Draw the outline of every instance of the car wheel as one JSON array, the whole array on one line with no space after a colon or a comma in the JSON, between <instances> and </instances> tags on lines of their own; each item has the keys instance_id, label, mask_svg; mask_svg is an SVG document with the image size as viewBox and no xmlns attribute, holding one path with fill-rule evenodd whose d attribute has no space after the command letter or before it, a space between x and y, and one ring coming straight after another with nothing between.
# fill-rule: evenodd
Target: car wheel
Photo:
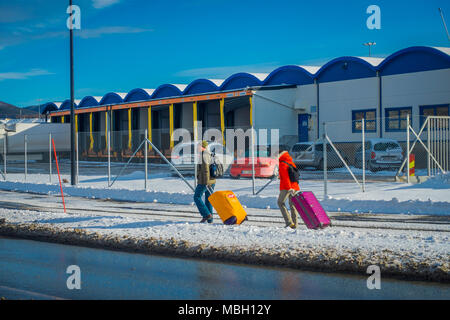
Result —
<instances>
[{"instance_id":1,"label":"car wheel","mask_svg":"<svg viewBox=\"0 0 450 320\"><path fill-rule=\"evenodd\" d=\"M319 164L316 168L318 169L316 170L323 170L324 168L324 164L323 160L324 159L320 160Z\"/></svg>"},{"instance_id":2,"label":"car wheel","mask_svg":"<svg viewBox=\"0 0 450 320\"><path fill-rule=\"evenodd\" d=\"M366 168L372 172L374 173L377 172L377 169L373 167L370 163L371 162L367 162Z\"/></svg>"},{"instance_id":3,"label":"car wheel","mask_svg":"<svg viewBox=\"0 0 450 320\"><path fill-rule=\"evenodd\" d=\"M240 179L240 176L238 175L235 176L231 175L232 179Z\"/></svg>"}]
</instances>

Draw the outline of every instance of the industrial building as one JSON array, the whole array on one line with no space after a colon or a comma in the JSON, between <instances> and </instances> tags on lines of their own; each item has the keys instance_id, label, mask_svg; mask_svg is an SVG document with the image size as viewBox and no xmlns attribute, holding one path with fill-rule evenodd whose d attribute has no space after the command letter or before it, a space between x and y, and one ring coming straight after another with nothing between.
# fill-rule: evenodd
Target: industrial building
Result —
<instances>
[{"instance_id":1,"label":"industrial building","mask_svg":"<svg viewBox=\"0 0 450 320\"><path fill-rule=\"evenodd\" d=\"M382 137L404 140L406 114L410 116L413 128L417 131L421 124L421 118L430 115L449 115L450 93L450 48L440 48L417 46L398 51L383 59L370 57L338 57L321 66L308 66L290 65L280 67L267 74L236 73L224 80L198 79L187 85L164 84L155 89L136 88L127 93L110 92L101 97L86 96L75 104L75 123L77 132L85 132L86 139L80 139L80 147L84 146L87 155L100 156L105 154L106 147L107 125L111 126L113 147L116 156L130 154L147 129L149 139L162 150L169 151L173 145L169 138L175 129L184 128L193 131L195 120L202 121L203 129L216 128L223 131L227 128L279 129L280 143L290 144L300 141L312 141L321 137L323 122L342 121L346 125L330 127L328 133L338 142L360 141L361 119L365 118L367 138ZM51 102L46 104L44 112L52 122L69 122L71 101L67 100L59 105ZM120 132L120 136L115 137L114 132Z\"/></svg>"}]
</instances>

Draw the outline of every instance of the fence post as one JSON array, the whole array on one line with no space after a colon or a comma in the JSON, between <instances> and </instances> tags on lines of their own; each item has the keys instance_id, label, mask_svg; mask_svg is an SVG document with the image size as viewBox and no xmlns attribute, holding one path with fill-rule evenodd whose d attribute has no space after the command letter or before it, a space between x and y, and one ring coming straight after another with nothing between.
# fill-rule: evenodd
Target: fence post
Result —
<instances>
[{"instance_id":1,"label":"fence post","mask_svg":"<svg viewBox=\"0 0 450 320\"><path fill-rule=\"evenodd\" d=\"M52 135L53 134L49 133L49 182L52 183L52 148Z\"/></svg>"},{"instance_id":2,"label":"fence post","mask_svg":"<svg viewBox=\"0 0 450 320\"><path fill-rule=\"evenodd\" d=\"M24 159L25 165L24 163L25 169L25 181L27 181L27 135L24 135Z\"/></svg>"},{"instance_id":3,"label":"fence post","mask_svg":"<svg viewBox=\"0 0 450 320\"><path fill-rule=\"evenodd\" d=\"M365 192L365 120L363 117L362 122L362 172L362 191Z\"/></svg>"},{"instance_id":4,"label":"fence post","mask_svg":"<svg viewBox=\"0 0 450 320\"><path fill-rule=\"evenodd\" d=\"M3 152L4 172L5 178L6 180L7 170L7 145L6 147L7 141L7 136L5 133L4 137Z\"/></svg>"},{"instance_id":5,"label":"fence post","mask_svg":"<svg viewBox=\"0 0 450 320\"><path fill-rule=\"evenodd\" d=\"M431 165L430 148L430 125L431 124L427 123L427 146L428 150L427 155L427 172L429 178L431 175Z\"/></svg>"},{"instance_id":6,"label":"fence post","mask_svg":"<svg viewBox=\"0 0 450 320\"><path fill-rule=\"evenodd\" d=\"M254 196L255 194L255 174L254 153L254 128L252 125L251 130L251 149L252 167L252 192Z\"/></svg>"},{"instance_id":7,"label":"fence post","mask_svg":"<svg viewBox=\"0 0 450 320\"><path fill-rule=\"evenodd\" d=\"M450 119L447 119L445 125L445 150L446 158L445 156L446 161L445 165L446 165L445 169L447 173L449 170L449 131Z\"/></svg>"},{"instance_id":8,"label":"fence post","mask_svg":"<svg viewBox=\"0 0 450 320\"><path fill-rule=\"evenodd\" d=\"M79 180L79 132L76 132L75 138L77 139L75 140L76 146L76 176L75 181L76 185L78 184Z\"/></svg>"},{"instance_id":9,"label":"fence post","mask_svg":"<svg viewBox=\"0 0 450 320\"><path fill-rule=\"evenodd\" d=\"M324 184L324 199L326 199L328 195L327 188L327 152L326 148L327 144L327 139L326 124L327 123L323 122L323 164Z\"/></svg>"},{"instance_id":10,"label":"fence post","mask_svg":"<svg viewBox=\"0 0 450 320\"><path fill-rule=\"evenodd\" d=\"M111 148L110 143L111 145L111 136L110 127L108 124L107 139L107 147L108 165L108 186L112 185L111 184Z\"/></svg>"},{"instance_id":11,"label":"fence post","mask_svg":"<svg viewBox=\"0 0 450 320\"><path fill-rule=\"evenodd\" d=\"M148 132L146 128L145 133L145 145L144 150L145 150L144 154L145 160L145 191L147 191L148 168L147 169L148 164L147 161L148 163L147 157L148 153L148 149L147 136Z\"/></svg>"},{"instance_id":12,"label":"fence post","mask_svg":"<svg viewBox=\"0 0 450 320\"><path fill-rule=\"evenodd\" d=\"M409 126L410 122L409 118L409 114L407 114L407 120L406 118L407 124L406 122L407 138L407 168L406 173L407 177L407 181L408 185L410 183L409 170L410 166L409 162L410 156L410 147L409 130Z\"/></svg>"},{"instance_id":13,"label":"fence post","mask_svg":"<svg viewBox=\"0 0 450 320\"><path fill-rule=\"evenodd\" d=\"M194 188L198 187L197 186L197 166L198 148L198 144L196 139L194 139Z\"/></svg>"}]
</instances>

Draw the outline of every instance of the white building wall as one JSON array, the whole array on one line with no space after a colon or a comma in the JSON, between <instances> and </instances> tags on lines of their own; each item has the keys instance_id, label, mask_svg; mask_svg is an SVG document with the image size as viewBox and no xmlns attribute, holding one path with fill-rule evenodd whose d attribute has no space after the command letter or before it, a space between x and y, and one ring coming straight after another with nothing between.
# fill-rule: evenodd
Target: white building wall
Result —
<instances>
[{"instance_id":1,"label":"white building wall","mask_svg":"<svg viewBox=\"0 0 450 320\"><path fill-rule=\"evenodd\" d=\"M371 109L376 109L376 117L379 117L378 102L378 77L369 78L341 81L322 83L319 84L319 122L319 131L321 135L323 131L323 122L327 122L327 133L331 140L335 142L342 142L361 141L361 133L352 133L352 111ZM379 128L379 123L377 119L376 125L377 129L377 133L369 133L365 136L369 138L378 136Z\"/></svg>"},{"instance_id":2,"label":"white building wall","mask_svg":"<svg viewBox=\"0 0 450 320\"><path fill-rule=\"evenodd\" d=\"M253 96L254 120L254 127L256 130L261 129L279 129L279 133L280 143L286 143L287 136L298 136L297 119L297 112L294 108L297 88L286 88L288 89L272 90L266 90L256 91ZM268 131L268 137L270 137L270 133Z\"/></svg>"},{"instance_id":3,"label":"white building wall","mask_svg":"<svg viewBox=\"0 0 450 320\"><path fill-rule=\"evenodd\" d=\"M420 106L429 105L450 104L450 69L437 70L395 75L382 77L382 98L383 112L382 117L385 117L385 108L412 107L412 126L417 132L420 128L420 122L419 118L420 112ZM383 121L384 137L404 141L406 133L402 132L386 132L386 125Z\"/></svg>"},{"instance_id":4,"label":"white building wall","mask_svg":"<svg viewBox=\"0 0 450 320\"><path fill-rule=\"evenodd\" d=\"M294 106L298 114L309 114L310 116L308 127L308 132L309 140L315 140L317 136L317 88L316 84L311 84L309 85L305 85L297 86L295 101ZM316 112L312 112L315 106Z\"/></svg>"}]
</instances>

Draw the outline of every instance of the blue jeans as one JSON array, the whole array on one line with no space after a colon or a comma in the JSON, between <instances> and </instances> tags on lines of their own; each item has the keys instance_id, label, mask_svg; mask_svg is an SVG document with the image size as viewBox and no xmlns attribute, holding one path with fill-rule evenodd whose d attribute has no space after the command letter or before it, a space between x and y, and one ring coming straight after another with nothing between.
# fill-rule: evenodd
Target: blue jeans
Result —
<instances>
[{"instance_id":1,"label":"blue jeans","mask_svg":"<svg viewBox=\"0 0 450 320\"><path fill-rule=\"evenodd\" d=\"M195 190L194 197L194 201L201 215L205 218L209 215L213 213L213 209L212 206L208 200L208 198L211 194L206 185L198 184ZM209 187L213 190L214 190L215 185L214 184ZM203 202L202 197L204 193L205 195L205 202Z\"/></svg>"}]
</instances>

